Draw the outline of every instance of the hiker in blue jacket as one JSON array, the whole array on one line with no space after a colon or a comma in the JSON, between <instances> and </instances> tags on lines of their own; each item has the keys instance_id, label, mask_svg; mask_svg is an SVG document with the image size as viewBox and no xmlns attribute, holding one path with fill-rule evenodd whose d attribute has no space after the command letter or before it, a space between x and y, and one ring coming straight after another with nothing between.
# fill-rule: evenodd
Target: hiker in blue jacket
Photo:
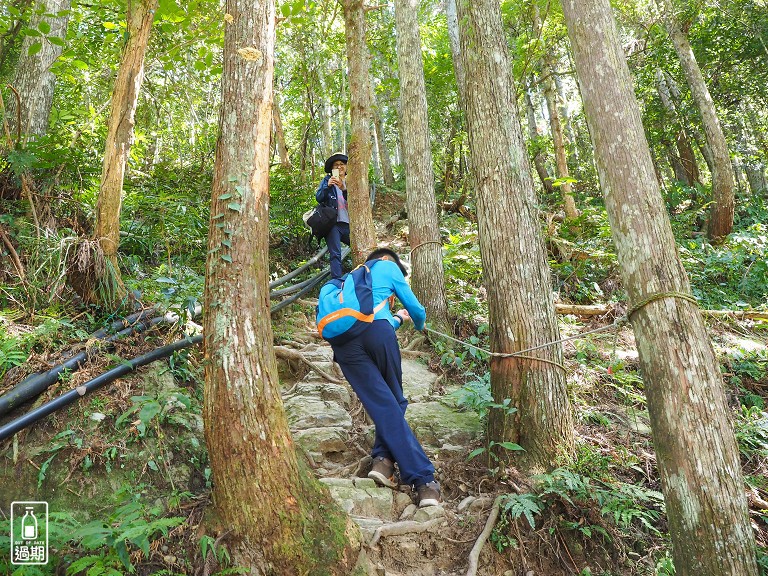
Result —
<instances>
[{"instance_id":1,"label":"hiker in blue jacket","mask_svg":"<svg viewBox=\"0 0 768 576\"><path fill-rule=\"evenodd\" d=\"M347 154L337 153L329 157L325 162L324 167L326 175L320 184L315 194L317 202L322 205L330 206L337 209L337 218L336 225L332 227L325 237L330 257L330 266L332 279L342 277L341 248L341 241L350 246L349 214L347 205L346 168L348 160Z\"/></svg>"},{"instance_id":2,"label":"hiker in blue jacket","mask_svg":"<svg viewBox=\"0 0 768 576\"><path fill-rule=\"evenodd\" d=\"M407 270L396 253L388 248L378 248L368 255L366 262L370 268L374 308L395 294L405 308L393 314L386 304L375 313L373 322L360 335L342 344L331 344L336 361L375 425L374 445L371 454L374 463L368 476L381 485L396 488L394 462L398 464L401 481L405 484L415 486L420 507L436 505L441 501L441 490L434 477L434 467L405 419L407 401L403 394L401 356L395 331L410 319L418 331L424 328L426 313L406 281Z\"/></svg>"}]
</instances>

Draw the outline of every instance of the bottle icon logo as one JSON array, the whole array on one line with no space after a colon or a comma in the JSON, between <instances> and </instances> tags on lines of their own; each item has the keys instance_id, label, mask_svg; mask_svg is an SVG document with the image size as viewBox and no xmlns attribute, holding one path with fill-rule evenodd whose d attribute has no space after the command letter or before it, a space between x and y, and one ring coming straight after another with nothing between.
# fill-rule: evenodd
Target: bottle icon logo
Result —
<instances>
[{"instance_id":1,"label":"bottle icon logo","mask_svg":"<svg viewBox=\"0 0 768 576\"><path fill-rule=\"evenodd\" d=\"M31 507L26 507L26 511L24 516L22 519L22 539L27 540L37 539L38 529L37 519L34 514L34 508L30 506Z\"/></svg>"},{"instance_id":2,"label":"bottle icon logo","mask_svg":"<svg viewBox=\"0 0 768 576\"><path fill-rule=\"evenodd\" d=\"M11 503L10 545L11 561L12 565L43 565L48 563L48 503L43 501L17 501Z\"/></svg>"}]
</instances>

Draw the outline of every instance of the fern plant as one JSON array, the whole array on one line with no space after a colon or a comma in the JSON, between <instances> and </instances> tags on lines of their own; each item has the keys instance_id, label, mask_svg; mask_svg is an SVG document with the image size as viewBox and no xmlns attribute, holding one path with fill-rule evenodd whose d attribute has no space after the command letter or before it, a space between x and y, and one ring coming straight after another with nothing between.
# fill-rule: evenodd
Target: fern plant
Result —
<instances>
[{"instance_id":1,"label":"fern plant","mask_svg":"<svg viewBox=\"0 0 768 576\"><path fill-rule=\"evenodd\" d=\"M139 500L140 494L135 494L124 488L118 493L121 503L105 520L95 520L80 527L72 533L72 539L79 542L80 547L93 553L78 559L67 569L67 575L75 575L85 571L90 574L122 575L126 570L131 574L136 570L129 558L134 549L140 550L147 559L150 554L150 543L158 537L167 536L169 530L183 523L185 519L181 517L162 517L163 509L159 506L147 506Z\"/></svg>"}]
</instances>

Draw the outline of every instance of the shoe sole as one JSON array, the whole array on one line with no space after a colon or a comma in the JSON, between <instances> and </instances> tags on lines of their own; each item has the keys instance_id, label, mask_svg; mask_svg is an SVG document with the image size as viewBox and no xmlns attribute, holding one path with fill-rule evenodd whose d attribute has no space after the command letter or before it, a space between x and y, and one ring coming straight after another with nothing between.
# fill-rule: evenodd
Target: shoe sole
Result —
<instances>
[{"instance_id":1,"label":"shoe sole","mask_svg":"<svg viewBox=\"0 0 768 576\"><path fill-rule=\"evenodd\" d=\"M428 499L421 500L419 503L419 508L422 508L432 506L436 506L440 504L440 501L436 499L432 498L428 498Z\"/></svg>"},{"instance_id":2,"label":"shoe sole","mask_svg":"<svg viewBox=\"0 0 768 576\"><path fill-rule=\"evenodd\" d=\"M391 479L386 477L382 474L376 471L372 471L368 473L368 478L372 479L379 485L391 488L396 488L397 484Z\"/></svg>"}]
</instances>

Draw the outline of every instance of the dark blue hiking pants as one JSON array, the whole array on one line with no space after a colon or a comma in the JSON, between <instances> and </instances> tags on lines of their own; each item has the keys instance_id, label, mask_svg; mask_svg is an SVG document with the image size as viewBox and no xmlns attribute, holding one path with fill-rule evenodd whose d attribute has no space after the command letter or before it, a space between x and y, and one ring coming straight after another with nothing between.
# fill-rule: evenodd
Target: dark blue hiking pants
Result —
<instances>
[{"instance_id":1,"label":"dark blue hiking pants","mask_svg":"<svg viewBox=\"0 0 768 576\"><path fill-rule=\"evenodd\" d=\"M343 274L341 255L341 242L350 246L350 231L349 224L345 222L337 222L325 237L330 257L331 278L341 278Z\"/></svg>"},{"instance_id":2,"label":"dark blue hiking pants","mask_svg":"<svg viewBox=\"0 0 768 576\"><path fill-rule=\"evenodd\" d=\"M375 436L372 457L385 457L396 462L399 466L402 483L414 486L434 481L434 468L405 419L405 413L408 402L403 395L401 357L394 329L388 320L376 320L360 336L345 344L332 346L336 361L375 425Z\"/></svg>"}]
</instances>

